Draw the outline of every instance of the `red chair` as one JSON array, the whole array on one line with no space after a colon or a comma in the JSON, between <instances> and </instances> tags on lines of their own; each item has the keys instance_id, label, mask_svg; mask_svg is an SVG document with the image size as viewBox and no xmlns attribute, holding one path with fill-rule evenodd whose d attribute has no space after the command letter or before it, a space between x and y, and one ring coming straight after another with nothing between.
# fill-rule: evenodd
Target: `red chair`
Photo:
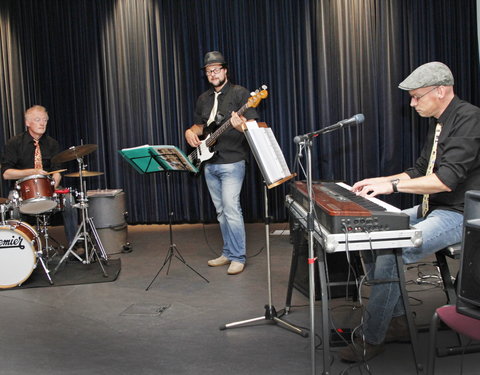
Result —
<instances>
[{"instance_id":1,"label":"red chair","mask_svg":"<svg viewBox=\"0 0 480 375\"><path fill-rule=\"evenodd\" d=\"M476 341L480 341L480 320L457 312L456 305L446 305L436 309L436 310L432 318L430 326L430 330L427 365L427 375L433 375L434 373L435 360L436 356L435 350L436 336L438 326L440 321L444 322L449 328L463 336ZM479 351L473 346L469 351L467 346L465 349L465 353Z\"/></svg>"},{"instance_id":2,"label":"red chair","mask_svg":"<svg viewBox=\"0 0 480 375\"><path fill-rule=\"evenodd\" d=\"M446 355L465 353L480 352L480 345L470 345L464 338L480 342L480 253L477 248L480 241L480 190L471 190L466 192L465 197L463 232L461 251L461 260L459 276L457 280L457 295L449 298L449 304L436 309L431 321L427 363L427 375L434 375L436 353L435 343L438 326L440 321L444 322L447 326L460 335L460 346L449 348Z\"/></svg>"}]
</instances>

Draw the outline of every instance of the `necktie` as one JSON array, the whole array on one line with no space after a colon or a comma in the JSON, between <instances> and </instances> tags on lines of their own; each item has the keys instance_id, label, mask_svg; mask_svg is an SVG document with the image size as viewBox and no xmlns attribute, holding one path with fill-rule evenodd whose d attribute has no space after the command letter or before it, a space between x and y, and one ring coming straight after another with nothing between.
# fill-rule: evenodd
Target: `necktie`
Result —
<instances>
[{"instance_id":1,"label":"necktie","mask_svg":"<svg viewBox=\"0 0 480 375\"><path fill-rule=\"evenodd\" d=\"M34 157L34 168L37 169L43 169L42 161L42 157L40 148L39 141L38 139L34 139L35 148Z\"/></svg>"},{"instance_id":2,"label":"necktie","mask_svg":"<svg viewBox=\"0 0 480 375\"><path fill-rule=\"evenodd\" d=\"M442 125L441 123L437 123L435 130L435 134L433 143L430 157L429 162L426 173L426 176L430 175L433 173L433 169L435 162L438 143L438 140L442 129ZM422 204L422 216L425 217L428 211L429 207L429 194L425 194L423 197Z\"/></svg>"},{"instance_id":3,"label":"necktie","mask_svg":"<svg viewBox=\"0 0 480 375\"><path fill-rule=\"evenodd\" d=\"M207 126L208 126L213 122L215 121L216 113L217 115L218 105L218 95L222 94L220 93L222 92L215 92L214 103L209 118L207 122Z\"/></svg>"}]
</instances>

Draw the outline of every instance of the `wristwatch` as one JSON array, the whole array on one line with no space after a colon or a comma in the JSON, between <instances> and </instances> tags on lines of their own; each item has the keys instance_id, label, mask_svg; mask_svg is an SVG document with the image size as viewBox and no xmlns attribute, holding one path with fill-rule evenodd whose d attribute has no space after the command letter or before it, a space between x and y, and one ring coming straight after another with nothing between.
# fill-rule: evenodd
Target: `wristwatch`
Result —
<instances>
[{"instance_id":1,"label":"wristwatch","mask_svg":"<svg viewBox=\"0 0 480 375\"><path fill-rule=\"evenodd\" d=\"M395 180L391 180L392 188L394 193L398 193L399 192L397 186L400 180L401 179L393 179Z\"/></svg>"}]
</instances>

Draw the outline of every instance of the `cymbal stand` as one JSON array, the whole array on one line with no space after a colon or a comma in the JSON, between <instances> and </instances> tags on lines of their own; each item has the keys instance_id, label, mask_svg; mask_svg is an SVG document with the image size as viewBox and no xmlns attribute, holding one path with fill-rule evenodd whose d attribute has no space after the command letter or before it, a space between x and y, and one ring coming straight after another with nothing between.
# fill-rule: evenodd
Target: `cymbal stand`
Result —
<instances>
[{"instance_id":1,"label":"cymbal stand","mask_svg":"<svg viewBox=\"0 0 480 375\"><path fill-rule=\"evenodd\" d=\"M268 304L265 307L265 315L258 317L246 320L225 324L219 327L220 330L224 330L228 328L232 328L244 326L253 323L262 321L265 322L277 324L284 328L300 335L304 337L308 336L307 332L283 320L278 316L274 306L272 304L272 296L270 250L270 240L269 229L270 217L268 213L268 202L267 185L264 183L264 195L265 217L265 231L267 259ZM315 336L312 331L312 336Z\"/></svg>"},{"instance_id":2,"label":"cymbal stand","mask_svg":"<svg viewBox=\"0 0 480 375\"><path fill-rule=\"evenodd\" d=\"M74 238L68 249L56 267L53 273L56 273L64 261L67 260L69 255L72 255L84 264L89 264L96 258L102 270L104 277L109 277L102 263L102 260L106 262L108 261L108 257L92 220L88 213L88 198L86 192L86 186L84 185L83 176L84 165L82 157L78 157L77 161L79 165L80 191L78 194L78 203L74 205L75 208L79 208L82 216L82 220ZM80 241L83 242L85 252L84 259L73 251L73 247ZM91 232L93 236L93 240L91 234Z\"/></svg>"}]
</instances>

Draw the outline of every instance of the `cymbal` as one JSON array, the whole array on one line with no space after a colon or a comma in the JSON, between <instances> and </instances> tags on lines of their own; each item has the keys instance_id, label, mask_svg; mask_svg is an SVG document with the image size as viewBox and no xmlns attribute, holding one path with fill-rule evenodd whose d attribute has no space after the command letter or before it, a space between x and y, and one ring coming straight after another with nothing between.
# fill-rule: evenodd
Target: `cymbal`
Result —
<instances>
[{"instance_id":1,"label":"cymbal","mask_svg":"<svg viewBox=\"0 0 480 375\"><path fill-rule=\"evenodd\" d=\"M84 170L82 172L82 177L90 177L102 175L105 173L103 172L101 172ZM63 176L67 177L80 177L80 173L78 172L73 172L75 173L70 173Z\"/></svg>"},{"instance_id":2,"label":"cymbal","mask_svg":"<svg viewBox=\"0 0 480 375\"><path fill-rule=\"evenodd\" d=\"M85 145L73 146L68 149L61 152L56 155L51 159L52 163L60 163L69 161L77 159L94 151L99 147L95 144L87 144Z\"/></svg>"}]
</instances>

